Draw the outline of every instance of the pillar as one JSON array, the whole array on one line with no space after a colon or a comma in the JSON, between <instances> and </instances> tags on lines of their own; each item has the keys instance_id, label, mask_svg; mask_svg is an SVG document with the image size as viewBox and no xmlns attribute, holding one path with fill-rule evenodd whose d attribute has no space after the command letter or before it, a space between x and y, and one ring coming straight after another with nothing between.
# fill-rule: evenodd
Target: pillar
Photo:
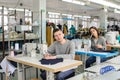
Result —
<instances>
[{"instance_id":1,"label":"pillar","mask_svg":"<svg viewBox=\"0 0 120 80\"><path fill-rule=\"evenodd\" d=\"M104 6L104 7L100 12L100 17L99 15L100 19L100 28L105 29L107 32L107 24L108 26L107 20L108 16L107 11L108 13L107 9L108 8Z\"/></svg>"},{"instance_id":2,"label":"pillar","mask_svg":"<svg viewBox=\"0 0 120 80\"><path fill-rule=\"evenodd\" d=\"M33 9L32 7L33 15L33 22L36 21L38 22L38 28L37 26L38 30L37 28L38 31L37 31L39 35L38 34L39 39L39 43L46 43L46 0L34 0L33 3Z\"/></svg>"}]
</instances>

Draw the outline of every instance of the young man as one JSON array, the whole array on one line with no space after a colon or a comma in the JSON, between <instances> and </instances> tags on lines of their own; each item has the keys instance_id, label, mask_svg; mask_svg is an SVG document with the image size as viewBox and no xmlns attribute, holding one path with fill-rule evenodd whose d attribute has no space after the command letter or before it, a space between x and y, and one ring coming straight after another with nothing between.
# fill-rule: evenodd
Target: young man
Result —
<instances>
[{"instance_id":1,"label":"young man","mask_svg":"<svg viewBox=\"0 0 120 80\"><path fill-rule=\"evenodd\" d=\"M53 34L56 41L52 44L50 46L47 51L48 51L45 55L44 53L44 58L47 59L53 59L61 57L61 58L65 58L74 59L75 51L75 47L74 43L64 38L64 36L63 32L59 29L54 29ZM73 73L74 73L74 69L71 69L69 70L57 73L56 74L56 80L64 80L70 75ZM44 79L42 80L46 80L46 71L45 71L43 73L42 71L41 77Z\"/></svg>"}]
</instances>

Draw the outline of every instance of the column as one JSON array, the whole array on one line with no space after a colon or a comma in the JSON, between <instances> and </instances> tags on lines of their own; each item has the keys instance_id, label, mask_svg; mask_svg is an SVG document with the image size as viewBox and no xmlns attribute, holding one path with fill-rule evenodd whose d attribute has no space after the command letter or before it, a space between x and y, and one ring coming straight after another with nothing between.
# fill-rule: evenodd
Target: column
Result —
<instances>
[{"instance_id":1,"label":"column","mask_svg":"<svg viewBox=\"0 0 120 80\"><path fill-rule=\"evenodd\" d=\"M34 0L33 3L33 23L36 19L38 23L38 28L37 31L38 29L39 39L39 43L46 43L46 0Z\"/></svg>"},{"instance_id":2,"label":"column","mask_svg":"<svg viewBox=\"0 0 120 80\"><path fill-rule=\"evenodd\" d=\"M108 26L107 22L107 18L108 16L107 11L107 7L103 6L105 7L100 11L100 17L99 15L100 19L100 28L102 28L106 30L107 32L107 24Z\"/></svg>"}]
</instances>

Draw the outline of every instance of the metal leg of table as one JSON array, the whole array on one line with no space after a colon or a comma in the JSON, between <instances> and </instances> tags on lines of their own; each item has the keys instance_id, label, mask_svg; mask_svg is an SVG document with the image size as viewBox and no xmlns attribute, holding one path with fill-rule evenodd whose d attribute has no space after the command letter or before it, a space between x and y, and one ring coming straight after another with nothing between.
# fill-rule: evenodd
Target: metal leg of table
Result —
<instances>
[{"instance_id":1,"label":"metal leg of table","mask_svg":"<svg viewBox=\"0 0 120 80\"><path fill-rule=\"evenodd\" d=\"M36 78L38 78L38 68L36 68Z\"/></svg>"},{"instance_id":2,"label":"metal leg of table","mask_svg":"<svg viewBox=\"0 0 120 80\"><path fill-rule=\"evenodd\" d=\"M26 74L25 65L22 64L22 72L23 70L22 74L23 80L26 80Z\"/></svg>"},{"instance_id":3,"label":"metal leg of table","mask_svg":"<svg viewBox=\"0 0 120 80\"><path fill-rule=\"evenodd\" d=\"M86 65L87 55L80 55L81 59L82 62L83 60L83 68L85 71Z\"/></svg>"},{"instance_id":4,"label":"metal leg of table","mask_svg":"<svg viewBox=\"0 0 120 80\"><path fill-rule=\"evenodd\" d=\"M23 65L19 63L17 63L17 70L18 80L25 80L24 73L24 65Z\"/></svg>"},{"instance_id":5,"label":"metal leg of table","mask_svg":"<svg viewBox=\"0 0 120 80\"><path fill-rule=\"evenodd\" d=\"M54 75L54 73L53 72L47 71L47 80L55 80Z\"/></svg>"},{"instance_id":6,"label":"metal leg of table","mask_svg":"<svg viewBox=\"0 0 120 80\"><path fill-rule=\"evenodd\" d=\"M101 63L101 58L98 56L96 56L96 65L100 63Z\"/></svg>"}]
</instances>

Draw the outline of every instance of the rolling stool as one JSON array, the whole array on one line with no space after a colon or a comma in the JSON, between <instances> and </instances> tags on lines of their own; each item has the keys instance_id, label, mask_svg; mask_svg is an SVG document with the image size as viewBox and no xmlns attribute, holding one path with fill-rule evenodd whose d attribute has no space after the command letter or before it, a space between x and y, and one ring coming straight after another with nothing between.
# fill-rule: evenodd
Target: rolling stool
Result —
<instances>
[{"instance_id":1,"label":"rolling stool","mask_svg":"<svg viewBox=\"0 0 120 80\"><path fill-rule=\"evenodd\" d=\"M3 74L4 72L1 68L0 66L0 72L1 80L3 80Z\"/></svg>"},{"instance_id":2,"label":"rolling stool","mask_svg":"<svg viewBox=\"0 0 120 80\"><path fill-rule=\"evenodd\" d=\"M39 80L41 79L35 78L30 79L33 80Z\"/></svg>"}]
</instances>

